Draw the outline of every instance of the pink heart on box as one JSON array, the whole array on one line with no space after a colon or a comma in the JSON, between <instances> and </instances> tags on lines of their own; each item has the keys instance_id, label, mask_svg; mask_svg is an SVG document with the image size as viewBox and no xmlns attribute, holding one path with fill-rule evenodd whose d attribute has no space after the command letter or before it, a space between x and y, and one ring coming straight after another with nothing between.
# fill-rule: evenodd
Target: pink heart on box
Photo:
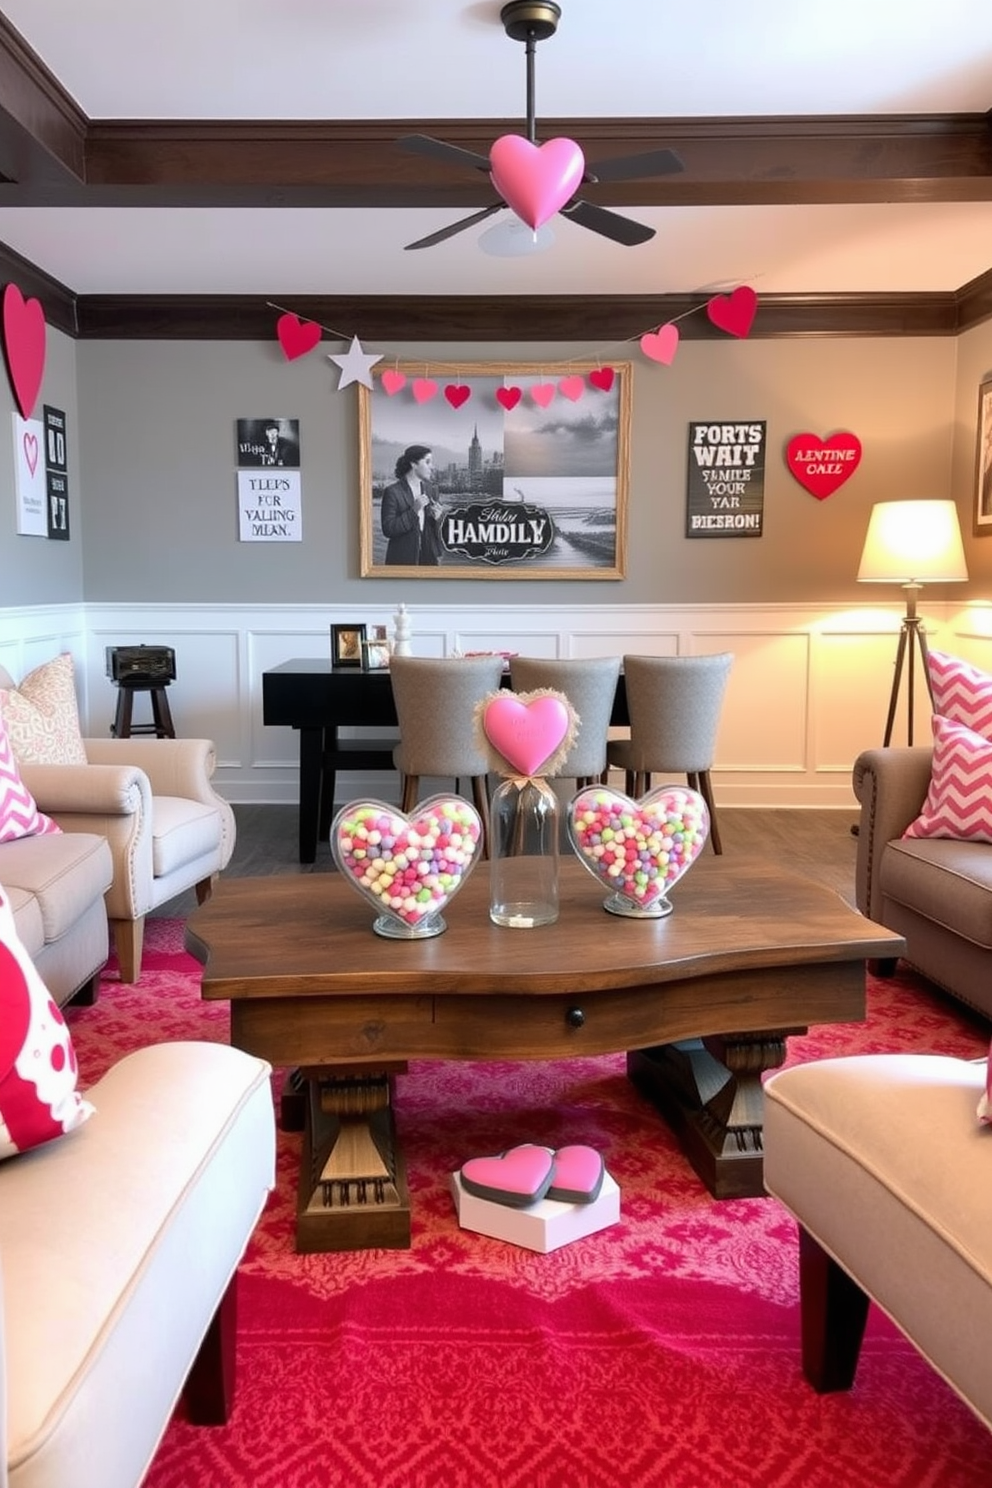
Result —
<instances>
[{"instance_id":1,"label":"pink heart on box","mask_svg":"<svg viewBox=\"0 0 992 1488\"><path fill-rule=\"evenodd\" d=\"M554 1155L554 1170L551 1184L544 1197L561 1202L577 1204L594 1202L600 1192L605 1172L605 1166L601 1154L587 1145L575 1144L558 1149Z\"/></svg>"},{"instance_id":2,"label":"pink heart on box","mask_svg":"<svg viewBox=\"0 0 992 1488\"><path fill-rule=\"evenodd\" d=\"M709 815L703 795L686 787L668 785L657 788L638 801L608 787L597 785L580 790L569 804L566 822L570 842L582 863L612 892L619 893L640 909L648 909L666 896L703 851L709 828Z\"/></svg>"},{"instance_id":3,"label":"pink heart on box","mask_svg":"<svg viewBox=\"0 0 992 1488\"><path fill-rule=\"evenodd\" d=\"M5 355L15 398L25 420L30 418L42 384L46 355L46 326L42 306L36 298L25 300L16 284L8 283L4 289L2 318Z\"/></svg>"},{"instance_id":4,"label":"pink heart on box","mask_svg":"<svg viewBox=\"0 0 992 1488\"><path fill-rule=\"evenodd\" d=\"M277 320L277 335L284 354L289 361L307 353L319 343L323 331L318 324L299 320L296 315L286 312Z\"/></svg>"},{"instance_id":5,"label":"pink heart on box","mask_svg":"<svg viewBox=\"0 0 992 1488\"><path fill-rule=\"evenodd\" d=\"M521 1144L500 1155L470 1159L461 1167L460 1176L463 1186L469 1193L514 1207L520 1207L539 1201L546 1193L554 1173L554 1156L548 1149L532 1144Z\"/></svg>"},{"instance_id":6,"label":"pink heart on box","mask_svg":"<svg viewBox=\"0 0 992 1488\"><path fill-rule=\"evenodd\" d=\"M602 367L589 372L588 379L591 385L603 391L611 391L615 377L615 370L611 367Z\"/></svg>"},{"instance_id":7,"label":"pink heart on box","mask_svg":"<svg viewBox=\"0 0 992 1488\"><path fill-rule=\"evenodd\" d=\"M547 408L554 399L556 391L554 385L549 383L533 385L530 390L532 399L542 408Z\"/></svg>"},{"instance_id":8,"label":"pink heart on box","mask_svg":"<svg viewBox=\"0 0 992 1488\"><path fill-rule=\"evenodd\" d=\"M25 433L23 437L23 447L25 458L30 473L33 477L37 466L39 449L37 437L31 433Z\"/></svg>"},{"instance_id":9,"label":"pink heart on box","mask_svg":"<svg viewBox=\"0 0 992 1488\"><path fill-rule=\"evenodd\" d=\"M503 408L510 412L519 402L523 393L520 388L515 386L501 387L496 390L496 398Z\"/></svg>"},{"instance_id":10,"label":"pink heart on box","mask_svg":"<svg viewBox=\"0 0 992 1488\"><path fill-rule=\"evenodd\" d=\"M491 178L495 188L515 213L535 231L569 201L581 183L585 168L582 150L574 141L564 138L554 138L538 146L522 136L510 134L496 139L490 150Z\"/></svg>"},{"instance_id":11,"label":"pink heart on box","mask_svg":"<svg viewBox=\"0 0 992 1488\"><path fill-rule=\"evenodd\" d=\"M471 389L469 385L455 384L448 384L444 389L444 396L451 406L456 409L462 406L471 397Z\"/></svg>"},{"instance_id":12,"label":"pink heart on box","mask_svg":"<svg viewBox=\"0 0 992 1488\"><path fill-rule=\"evenodd\" d=\"M407 379L405 374L397 370L387 370L382 373L381 383L388 396L392 396L406 385Z\"/></svg>"},{"instance_id":13,"label":"pink heart on box","mask_svg":"<svg viewBox=\"0 0 992 1488\"><path fill-rule=\"evenodd\" d=\"M794 478L818 500L823 500L834 492L853 475L861 460L862 448L860 439L851 432L842 431L825 438L809 433L801 433L789 441L786 450L786 462Z\"/></svg>"},{"instance_id":14,"label":"pink heart on box","mask_svg":"<svg viewBox=\"0 0 992 1488\"><path fill-rule=\"evenodd\" d=\"M757 310L757 296L754 290L748 286L739 286L728 296L715 296L708 301L706 308L709 319L715 326L739 338L746 337L750 330Z\"/></svg>"},{"instance_id":15,"label":"pink heart on box","mask_svg":"<svg viewBox=\"0 0 992 1488\"><path fill-rule=\"evenodd\" d=\"M417 926L428 916L438 914L456 893L477 862L482 848L482 823L473 806L461 797L440 795L425 799L409 816L378 801L355 801L340 809L331 826L330 843L334 860L343 877L377 909L409 926Z\"/></svg>"},{"instance_id":16,"label":"pink heart on box","mask_svg":"<svg viewBox=\"0 0 992 1488\"><path fill-rule=\"evenodd\" d=\"M561 379L558 383L558 391L571 401L578 401L583 395L585 391L585 386L582 376L573 375Z\"/></svg>"},{"instance_id":17,"label":"pink heart on box","mask_svg":"<svg viewBox=\"0 0 992 1488\"><path fill-rule=\"evenodd\" d=\"M555 752L568 734L571 719L567 708L559 698L552 696L535 697L526 702L515 696L507 694L490 699L483 712L483 728L487 738L512 767L531 777Z\"/></svg>"},{"instance_id":18,"label":"pink heart on box","mask_svg":"<svg viewBox=\"0 0 992 1488\"><path fill-rule=\"evenodd\" d=\"M665 365L671 365L679 345L679 330L674 324L667 324L660 327L657 332L648 332L640 338L640 346L646 356Z\"/></svg>"},{"instance_id":19,"label":"pink heart on box","mask_svg":"<svg viewBox=\"0 0 992 1488\"><path fill-rule=\"evenodd\" d=\"M415 378L410 386L416 403L421 404L434 398L439 390L437 382L429 378Z\"/></svg>"}]
</instances>

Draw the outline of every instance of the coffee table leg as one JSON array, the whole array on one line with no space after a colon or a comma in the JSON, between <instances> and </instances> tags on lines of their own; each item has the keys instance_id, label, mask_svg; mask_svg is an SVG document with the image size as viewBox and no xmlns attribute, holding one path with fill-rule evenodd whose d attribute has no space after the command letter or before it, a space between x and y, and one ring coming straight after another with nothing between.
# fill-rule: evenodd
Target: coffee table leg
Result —
<instances>
[{"instance_id":1,"label":"coffee table leg","mask_svg":"<svg viewBox=\"0 0 992 1488\"><path fill-rule=\"evenodd\" d=\"M731 1034L689 1040L627 1053L627 1073L633 1084L650 1100L673 1128L688 1159L716 1199L763 1196L763 1106L762 1075L784 1063L787 1035L806 1032L805 1027L755 1033Z\"/></svg>"},{"instance_id":2,"label":"coffee table leg","mask_svg":"<svg viewBox=\"0 0 992 1488\"><path fill-rule=\"evenodd\" d=\"M298 1252L337 1251L374 1248L409 1249L411 1237L410 1204L404 1160L396 1142L392 1104L393 1074L389 1071L333 1075L324 1070L307 1070L308 1093L298 1195L296 1248Z\"/></svg>"}]
</instances>

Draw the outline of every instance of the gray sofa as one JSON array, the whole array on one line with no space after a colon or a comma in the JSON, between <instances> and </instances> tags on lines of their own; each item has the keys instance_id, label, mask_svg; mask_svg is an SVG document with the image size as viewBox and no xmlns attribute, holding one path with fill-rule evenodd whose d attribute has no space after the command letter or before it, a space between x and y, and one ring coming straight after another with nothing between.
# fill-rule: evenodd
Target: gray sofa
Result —
<instances>
[{"instance_id":1,"label":"gray sofa","mask_svg":"<svg viewBox=\"0 0 992 1488\"><path fill-rule=\"evenodd\" d=\"M856 876L856 907L872 919L904 935L908 945L906 961L933 982L992 1019L992 844L944 839L902 839L901 834L919 813L928 790L932 752L930 747L874 748L861 753L854 764L853 787L860 806Z\"/></svg>"},{"instance_id":2,"label":"gray sofa","mask_svg":"<svg viewBox=\"0 0 992 1488\"><path fill-rule=\"evenodd\" d=\"M72 998L94 1001L99 975L108 958L109 934L105 896L113 881L113 857L105 837L84 831L22 838L0 844L0 881L12 905L17 932L52 996L60 1007Z\"/></svg>"}]
</instances>

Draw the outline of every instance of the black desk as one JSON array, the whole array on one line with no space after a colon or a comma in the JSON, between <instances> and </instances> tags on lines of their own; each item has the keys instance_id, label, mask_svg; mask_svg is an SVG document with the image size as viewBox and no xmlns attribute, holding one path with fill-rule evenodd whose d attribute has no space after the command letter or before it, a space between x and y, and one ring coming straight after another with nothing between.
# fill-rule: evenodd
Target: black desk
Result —
<instances>
[{"instance_id":1,"label":"black desk","mask_svg":"<svg viewBox=\"0 0 992 1488\"><path fill-rule=\"evenodd\" d=\"M341 740L340 727L397 727L397 718L388 669L367 672L357 668L334 668L329 659L304 658L290 660L262 673L263 724L292 727L300 732L299 861L307 864L315 861L318 838L327 839L333 812L336 770L392 769L392 749L396 739ZM623 726L629 722L624 681L621 673L610 722Z\"/></svg>"}]
</instances>

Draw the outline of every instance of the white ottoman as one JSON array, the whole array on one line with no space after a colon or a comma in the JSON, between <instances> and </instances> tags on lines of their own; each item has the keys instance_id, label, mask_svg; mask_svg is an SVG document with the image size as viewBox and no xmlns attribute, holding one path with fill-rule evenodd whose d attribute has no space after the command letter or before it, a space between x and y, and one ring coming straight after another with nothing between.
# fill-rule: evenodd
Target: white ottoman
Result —
<instances>
[{"instance_id":1,"label":"white ottoman","mask_svg":"<svg viewBox=\"0 0 992 1488\"><path fill-rule=\"evenodd\" d=\"M817 1391L845 1389L852 1385L870 1299L877 1303L987 1426L992 1426L992 1369L989 1365L989 1340L992 1335L992 1128L978 1125L976 1110L985 1079L985 1064L927 1055L867 1055L819 1061L776 1072L765 1084L764 1177L766 1187L799 1221L803 1370Z\"/></svg>"}]
</instances>

